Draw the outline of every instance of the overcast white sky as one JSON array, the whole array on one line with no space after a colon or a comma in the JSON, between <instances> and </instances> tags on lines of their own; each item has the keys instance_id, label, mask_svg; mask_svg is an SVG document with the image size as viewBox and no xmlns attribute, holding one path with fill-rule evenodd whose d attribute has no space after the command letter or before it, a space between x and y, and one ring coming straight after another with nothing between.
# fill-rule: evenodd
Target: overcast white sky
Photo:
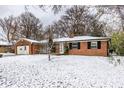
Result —
<instances>
[{"instance_id":1,"label":"overcast white sky","mask_svg":"<svg viewBox=\"0 0 124 93\"><path fill-rule=\"evenodd\" d=\"M48 25L52 23L54 21L58 20L60 17L64 12L60 12L59 14L55 15L54 16L53 11L52 13L50 9L46 11L43 12L43 11L36 6L29 6L28 8L30 12L32 12L36 17L40 18L44 25ZM2 18L6 17L10 15L18 16L19 15L23 12L25 11L25 7L22 5L0 5L0 18Z\"/></svg>"}]
</instances>

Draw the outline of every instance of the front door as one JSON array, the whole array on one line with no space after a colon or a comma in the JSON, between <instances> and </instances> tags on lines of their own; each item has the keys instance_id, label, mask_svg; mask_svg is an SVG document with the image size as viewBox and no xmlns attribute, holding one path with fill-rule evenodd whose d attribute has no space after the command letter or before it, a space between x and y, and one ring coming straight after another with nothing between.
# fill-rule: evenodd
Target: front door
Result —
<instances>
[{"instance_id":1,"label":"front door","mask_svg":"<svg viewBox=\"0 0 124 93\"><path fill-rule=\"evenodd\" d=\"M64 54L64 43L62 41L59 45L59 50L60 54Z\"/></svg>"}]
</instances>

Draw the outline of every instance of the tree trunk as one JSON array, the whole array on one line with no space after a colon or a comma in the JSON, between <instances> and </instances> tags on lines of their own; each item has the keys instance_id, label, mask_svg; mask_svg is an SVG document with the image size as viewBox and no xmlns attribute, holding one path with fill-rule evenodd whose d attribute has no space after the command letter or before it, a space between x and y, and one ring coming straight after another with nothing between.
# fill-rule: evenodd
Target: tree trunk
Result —
<instances>
[{"instance_id":1,"label":"tree trunk","mask_svg":"<svg viewBox=\"0 0 124 93\"><path fill-rule=\"evenodd\" d=\"M51 51L49 47L48 54L48 60L51 61L51 56L50 58Z\"/></svg>"}]
</instances>

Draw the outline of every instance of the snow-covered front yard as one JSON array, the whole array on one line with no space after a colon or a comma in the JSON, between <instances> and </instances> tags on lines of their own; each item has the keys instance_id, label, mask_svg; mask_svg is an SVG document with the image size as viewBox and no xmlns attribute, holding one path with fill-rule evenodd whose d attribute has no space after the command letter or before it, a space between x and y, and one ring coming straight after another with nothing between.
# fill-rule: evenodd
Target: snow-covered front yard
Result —
<instances>
[{"instance_id":1,"label":"snow-covered front yard","mask_svg":"<svg viewBox=\"0 0 124 93\"><path fill-rule=\"evenodd\" d=\"M52 60L50 63L48 60L47 55L22 55L20 56L13 56L0 58L0 87L17 87L15 88L21 87L28 88L33 87L40 88L44 87L46 88L55 87L60 88L58 87L67 88L71 87L74 88L78 87L80 88L84 87L85 88L90 87L94 87L98 88L103 87L124 87L124 64L123 66L124 57L120 57L121 59L121 64L115 67L114 65L109 63L109 61L107 57L103 57L75 56L68 55L62 56L52 56Z\"/></svg>"}]
</instances>

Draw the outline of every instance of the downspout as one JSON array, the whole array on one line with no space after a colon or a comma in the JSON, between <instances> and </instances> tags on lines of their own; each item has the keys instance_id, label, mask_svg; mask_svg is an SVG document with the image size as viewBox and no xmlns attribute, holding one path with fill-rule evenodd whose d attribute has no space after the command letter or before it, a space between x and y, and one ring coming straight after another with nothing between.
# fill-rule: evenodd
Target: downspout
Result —
<instances>
[{"instance_id":1,"label":"downspout","mask_svg":"<svg viewBox=\"0 0 124 93\"><path fill-rule=\"evenodd\" d=\"M107 48L108 52L107 51L107 56L111 56L109 54L110 47L111 45L111 39L108 40Z\"/></svg>"}]
</instances>

